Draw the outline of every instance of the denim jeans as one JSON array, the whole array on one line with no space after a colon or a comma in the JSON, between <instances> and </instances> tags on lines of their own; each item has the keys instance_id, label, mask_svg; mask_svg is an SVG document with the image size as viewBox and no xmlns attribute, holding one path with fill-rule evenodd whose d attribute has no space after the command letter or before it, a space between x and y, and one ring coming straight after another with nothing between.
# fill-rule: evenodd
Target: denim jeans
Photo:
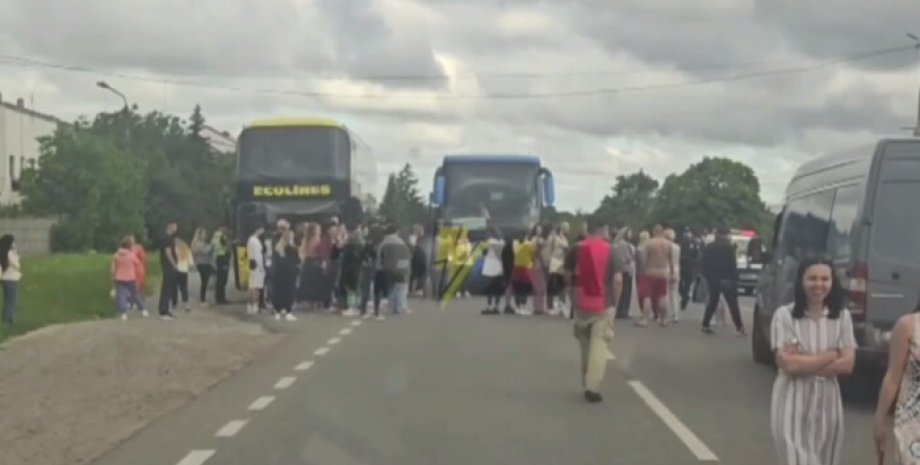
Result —
<instances>
[{"instance_id":1,"label":"denim jeans","mask_svg":"<svg viewBox=\"0 0 920 465\"><path fill-rule=\"evenodd\" d=\"M390 308L394 314L400 314L404 313L408 307L408 282L396 282L391 285L389 299Z\"/></svg>"},{"instance_id":2,"label":"denim jeans","mask_svg":"<svg viewBox=\"0 0 920 465\"><path fill-rule=\"evenodd\" d=\"M4 324L12 326L18 300L18 281L4 280L1 281L3 289L3 307L2 320Z\"/></svg>"},{"instance_id":3,"label":"denim jeans","mask_svg":"<svg viewBox=\"0 0 920 465\"><path fill-rule=\"evenodd\" d=\"M134 281L116 281L115 283L116 301L118 310L122 313L127 313L133 303L141 310L145 310L144 304Z\"/></svg>"}]
</instances>

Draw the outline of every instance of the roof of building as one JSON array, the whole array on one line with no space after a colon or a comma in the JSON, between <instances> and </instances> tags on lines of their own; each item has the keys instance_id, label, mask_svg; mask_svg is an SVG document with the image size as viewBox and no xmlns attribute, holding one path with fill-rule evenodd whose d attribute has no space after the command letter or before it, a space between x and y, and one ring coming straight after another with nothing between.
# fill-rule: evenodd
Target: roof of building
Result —
<instances>
[{"instance_id":1,"label":"roof of building","mask_svg":"<svg viewBox=\"0 0 920 465\"><path fill-rule=\"evenodd\" d=\"M212 133L216 136L226 139L228 141L236 143L236 139L227 131L221 131L213 127L208 125L204 125L202 129L203 133L205 131Z\"/></svg>"},{"instance_id":2,"label":"roof of building","mask_svg":"<svg viewBox=\"0 0 920 465\"><path fill-rule=\"evenodd\" d=\"M39 112L14 103L4 102L6 101L0 101L0 107L6 108L26 115L59 124L64 123L59 119L51 115Z\"/></svg>"},{"instance_id":3,"label":"roof of building","mask_svg":"<svg viewBox=\"0 0 920 465\"><path fill-rule=\"evenodd\" d=\"M248 127L252 128L261 127L293 127L300 126L307 127L311 126L316 127L335 127L344 129L345 127L342 123L328 118L273 118L254 121Z\"/></svg>"}]
</instances>

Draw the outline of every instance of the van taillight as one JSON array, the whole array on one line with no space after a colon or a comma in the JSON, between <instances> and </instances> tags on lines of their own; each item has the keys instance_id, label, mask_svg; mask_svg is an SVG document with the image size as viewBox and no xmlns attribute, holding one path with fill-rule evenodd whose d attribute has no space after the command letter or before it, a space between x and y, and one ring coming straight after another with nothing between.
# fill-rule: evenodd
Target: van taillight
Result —
<instances>
[{"instance_id":1,"label":"van taillight","mask_svg":"<svg viewBox=\"0 0 920 465\"><path fill-rule=\"evenodd\" d=\"M862 262L856 262L851 270L849 282L849 309L852 315L857 316L864 316L866 312L867 294L868 267L866 263Z\"/></svg>"}]
</instances>

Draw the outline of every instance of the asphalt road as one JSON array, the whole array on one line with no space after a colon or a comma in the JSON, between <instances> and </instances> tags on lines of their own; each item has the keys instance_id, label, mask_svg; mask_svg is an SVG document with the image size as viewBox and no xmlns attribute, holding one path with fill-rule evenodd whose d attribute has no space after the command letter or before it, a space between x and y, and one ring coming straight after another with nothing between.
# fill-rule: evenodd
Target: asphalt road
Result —
<instances>
[{"instance_id":1,"label":"asphalt road","mask_svg":"<svg viewBox=\"0 0 920 465\"><path fill-rule=\"evenodd\" d=\"M751 362L749 339L736 338L728 328L711 337L698 333L701 308L691 307L677 327L640 329L627 324L618 325L601 404L589 405L581 397L577 348L567 319L478 315L478 300L459 300L444 311L427 301L412 301L415 313L382 321L349 319L327 315L307 315L295 324L297 331L283 346L259 359L189 405L163 418L100 459L97 465L190 465L313 464L317 465L550 464L675 464L714 463L754 465L776 463L769 430L769 401L774 372ZM850 392L847 408L845 464L875 464L871 449L872 396Z\"/></svg>"}]
</instances>

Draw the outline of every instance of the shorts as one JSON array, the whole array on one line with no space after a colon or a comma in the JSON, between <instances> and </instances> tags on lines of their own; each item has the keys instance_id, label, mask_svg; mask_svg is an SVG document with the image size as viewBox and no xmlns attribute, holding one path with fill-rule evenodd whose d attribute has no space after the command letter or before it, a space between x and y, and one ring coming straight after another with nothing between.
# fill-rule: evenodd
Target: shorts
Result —
<instances>
[{"instance_id":1,"label":"shorts","mask_svg":"<svg viewBox=\"0 0 920 465\"><path fill-rule=\"evenodd\" d=\"M250 290L263 289L265 282L265 270L260 268L255 269L257 270L251 270L249 275L248 282L248 289Z\"/></svg>"},{"instance_id":2,"label":"shorts","mask_svg":"<svg viewBox=\"0 0 920 465\"><path fill-rule=\"evenodd\" d=\"M655 299L662 299L667 297L669 289L669 281L666 277L650 276L641 276L637 278L637 291L640 301L648 298Z\"/></svg>"}]
</instances>

